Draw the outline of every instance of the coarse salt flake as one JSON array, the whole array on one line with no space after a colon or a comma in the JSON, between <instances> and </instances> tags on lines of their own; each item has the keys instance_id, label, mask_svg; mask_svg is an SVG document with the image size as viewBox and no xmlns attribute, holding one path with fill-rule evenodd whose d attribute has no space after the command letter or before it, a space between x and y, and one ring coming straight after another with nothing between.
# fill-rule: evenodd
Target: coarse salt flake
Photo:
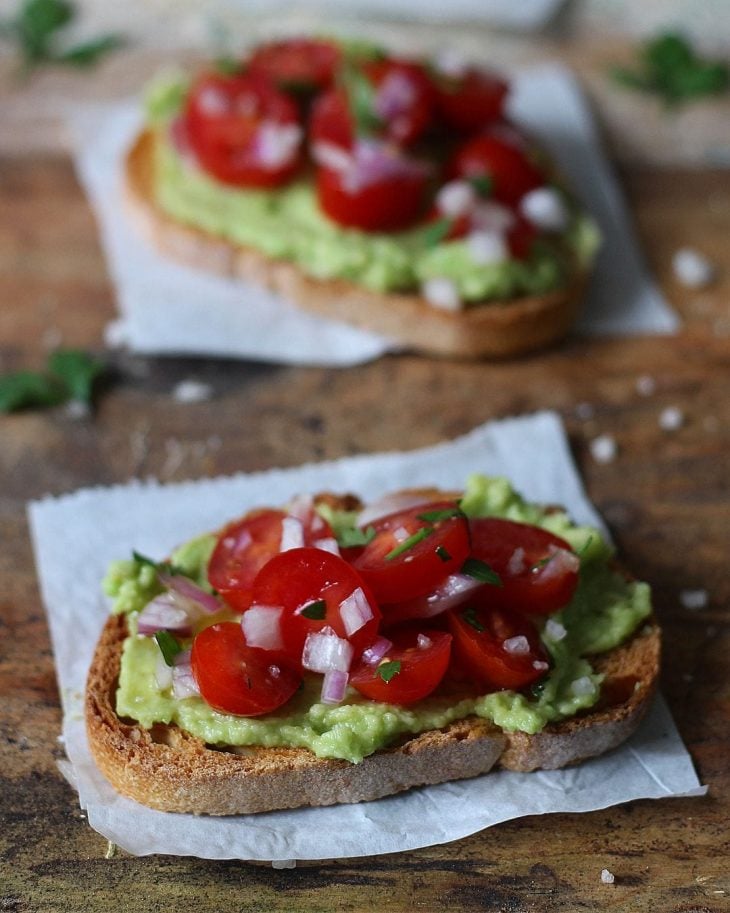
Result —
<instances>
[{"instance_id":1,"label":"coarse salt flake","mask_svg":"<svg viewBox=\"0 0 730 913\"><path fill-rule=\"evenodd\" d=\"M193 403L206 401L210 399L212 394L212 385L192 379L187 379L178 383L174 388L172 394L173 398L178 402L183 403Z\"/></svg>"},{"instance_id":2,"label":"coarse salt flake","mask_svg":"<svg viewBox=\"0 0 730 913\"><path fill-rule=\"evenodd\" d=\"M424 297L429 304L434 307L442 310L451 311L459 311L462 307L462 301L456 284L450 279L443 277L433 277L425 282L422 286L421 290Z\"/></svg>"},{"instance_id":3,"label":"coarse salt flake","mask_svg":"<svg viewBox=\"0 0 730 913\"><path fill-rule=\"evenodd\" d=\"M693 248L681 248L673 255L672 266L676 279L683 285L689 288L703 288L710 284L714 277L715 270L709 259Z\"/></svg>"},{"instance_id":4,"label":"coarse salt flake","mask_svg":"<svg viewBox=\"0 0 730 913\"><path fill-rule=\"evenodd\" d=\"M453 219L468 214L476 203L477 197L476 190L472 184L464 180L454 180L443 185L436 195L435 204L438 209L445 217Z\"/></svg>"},{"instance_id":5,"label":"coarse salt flake","mask_svg":"<svg viewBox=\"0 0 730 913\"><path fill-rule=\"evenodd\" d=\"M609 870L604 868L601 873L601 882L604 884L614 884L615 880L615 876Z\"/></svg>"},{"instance_id":6,"label":"coarse salt flake","mask_svg":"<svg viewBox=\"0 0 730 913\"><path fill-rule=\"evenodd\" d=\"M517 635L503 641L504 650L508 653L514 655L527 655L530 651L530 643L524 635Z\"/></svg>"},{"instance_id":7,"label":"coarse salt flake","mask_svg":"<svg viewBox=\"0 0 730 913\"><path fill-rule=\"evenodd\" d=\"M612 435L605 434L597 437L592 440L589 445L591 454L594 460L599 463L604 464L610 463L614 460L617 454L617 445L615 440Z\"/></svg>"},{"instance_id":8,"label":"coarse salt flake","mask_svg":"<svg viewBox=\"0 0 730 913\"><path fill-rule=\"evenodd\" d=\"M482 266L503 262L508 256L508 248L501 233L494 231L474 231L467 236L467 246L471 257L475 264Z\"/></svg>"},{"instance_id":9,"label":"coarse salt flake","mask_svg":"<svg viewBox=\"0 0 730 913\"><path fill-rule=\"evenodd\" d=\"M548 619L545 625L544 633L548 639L554 642L558 642L564 639L567 633L566 629L563 624L553 619Z\"/></svg>"},{"instance_id":10,"label":"coarse salt flake","mask_svg":"<svg viewBox=\"0 0 730 913\"><path fill-rule=\"evenodd\" d=\"M583 676L571 682L571 691L576 696L584 696L592 694L595 692L595 686L592 680L589 676Z\"/></svg>"},{"instance_id":11,"label":"coarse salt flake","mask_svg":"<svg viewBox=\"0 0 730 913\"><path fill-rule=\"evenodd\" d=\"M567 208L560 194L554 189L547 187L542 187L529 192L522 197L519 206L522 215L538 230L560 232L566 229L569 219Z\"/></svg>"},{"instance_id":12,"label":"coarse salt flake","mask_svg":"<svg viewBox=\"0 0 730 913\"><path fill-rule=\"evenodd\" d=\"M636 391L643 396L650 396L656 391L656 381L649 375L641 375L636 382Z\"/></svg>"},{"instance_id":13,"label":"coarse salt flake","mask_svg":"<svg viewBox=\"0 0 730 913\"><path fill-rule=\"evenodd\" d=\"M693 611L704 609L708 604L709 599L707 591L703 589L688 589L680 592L680 603L686 609Z\"/></svg>"},{"instance_id":14,"label":"coarse salt flake","mask_svg":"<svg viewBox=\"0 0 730 913\"><path fill-rule=\"evenodd\" d=\"M659 418L659 425L662 430L667 431L672 431L677 430L683 426L685 420L684 413L678 407L668 407L661 411Z\"/></svg>"}]
</instances>

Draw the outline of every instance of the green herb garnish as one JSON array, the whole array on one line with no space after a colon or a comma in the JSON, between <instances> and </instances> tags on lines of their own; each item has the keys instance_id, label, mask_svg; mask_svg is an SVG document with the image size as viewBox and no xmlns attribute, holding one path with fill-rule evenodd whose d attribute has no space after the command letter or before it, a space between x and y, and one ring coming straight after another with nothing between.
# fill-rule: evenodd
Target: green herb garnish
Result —
<instances>
[{"instance_id":1,"label":"green herb garnish","mask_svg":"<svg viewBox=\"0 0 730 913\"><path fill-rule=\"evenodd\" d=\"M452 220L444 217L433 222L424 229L421 236L425 246L430 247L434 247L447 238L452 228Z\"/></svg>"},{"instance_id":2,"label":"green herb garnish","mask_svg":"<svg viewBox=\"0 0 730 913\"><path fill-rule=\"evenodd\" d=\"M485 562L479 559L473 558L467 558L461 568L461 573L486 583L501 587L502 581L499 575Z\"/></svg>"},{"instance_id":3,"label":"green herb garnish","mask_svg":"<svg viewBox=\"0 0 730 913\"><path fill-rule=\"evenodd\" d=\"M180 568L167 561L157 562L150 558L132 549L133 560L140 564L152 567L158 573L173 576L181 575L187 576L184 571Z\"/></svg>"},{"instance_id":4,"label":"green herb garnish","mask_svg":"<svg viewBox=\"0 0 730 913\"><path fill-rule=\"evenodd\" d=\"M435 550L438 557L444 562L450 561L452 557L445 547L439 545Z\"/></svg>"},{"instance_id":5,"label":"green herb garnish","mask_svg":"<svg viewBox=\"0 0 730 913\"><path fill-rule=\"evenodd\" d=\"M457 506L432 511L417 515L418 518L428 523L434 524L447 519L464 516L462 511Z\"/></svg>"},{"instance_id":6,"label":"green herb garnish","mask_svg":"<svg viewBox=\"0 0 730 913\"><path fill-rule=\"evenodd\" d=\"M372 525L363 530L356 527L352 528L345 527L341 530L338 536L338 543L341 547L346 548L358 547L367 545L376 536L376 530Z\"/></svg>"},{"instance_id":7,"label":"green herb garnish","mask_svg":"<svg viewBox=\"0 0 730 913\"><path fill-rule=\"evenodd\" d=\"M385 555L385 560L391 560L399 556L409 550L435 532L434 527L423 527L407 538Z\"/></svg>"},{"instance_id":8,"label":"green herb garnish","mask_svg":"<svg viewBox=\"0 0 730 913\"><path fill-rule=\"evenodd\" d=\"M486 630L485 626L481 622L478 618L474 607L466 607L461 614L465 621L478 632L482 632Z\"/></svg>"},{"instance_id":9,"label":"green herb garnish","mask_svg":"<svg viewBox=\"0 0 730 913\"><path fill-rule=\"evenodd\" d=\"M377 674L384 682L389 683L393 678L396 675L401 671L401 662L396 660L394 661L387 661L380 664L377 670Z\"/></svg>"},{"instance_id":10,"label":"green herb garnish","mask_svg":"<svg viewBox=\"0 0 730 913\"><path fill-rule=\"evenodd\" d=\"M367 136L372 134L382 127L382 122L375 110L375 89L361 70L346 61L341 70L340 80L347 98L348 105L354 124L356 136Z\"/></svg>"},{"instance_id":11,"label":"green herb garnish","mask_svg":"<svg viewBox=\"0 0 730 913\"><path fill-rule=\"evenodd\" d=\"M169 666L173 666L175 658L183 649L180 643L166 630L159 630L154 634L154 638L161 652L165 662Z\"/></svg>"},{"instance_id":12,"label":"green herb garnish","mask_svg":"<svg viewBox=\"0 0 730 913\"><path fill-rule=\"evenodd\" d=\"M493 191L493 178L489 175L474 175L469 177L468 180L480 196L486 197L491 195Z\"/></svg>"},{"instance_id":13,"label":"green herb garnish","mask_svg":"<svg viewBox=\"0 0 730 913\"><path fill-rule=\"evenodd\" d=\"M49 356L46 371L40 372L23 370L0 377L0 412L11 412L29 408L40 408L57 405L73 400L89 405L92 399L94 383L105 370L104 364L99 360L83 352L75 350L58 350Z\"/></svg>"},{"instance_id":14,"label":"green herb garnish","mask_svg":"<svg viewBox=\"0 0 730 913\"><path fill-rule=\"evenodd\" d=\"M326 615L326 600L317 600L308 604L301 610L299 614L311 620L323 620Z\"/></svg>"},{"instance_id":15,"label":"green herb garnish","mask_svg":"<svg viewBox=\"0 0 730 913\"><path fill-rule=\"evenodd\" d=\"M655 94L661 97L668 107L676 106L704 96L719 94L728 90L730 86L730 69L724 61L704 59L696 53L685 37L673 32L667 32L648 41L640 48L638 66L633 69L617 66L612 68L610 72L615 82L627 88Z\"/></svg>"},{"instance_id":16,"label":"green herb garnish","mask_svg":"<svg viewBox=\"0 0 730 913\"><path fill-rule=\"evenodd\" d=\"M76 14L76 7L67 0L23 0L13 18L0 21L0 33L16 43L26 71L39 65L48 63L68 65L82 68L94 64L105 54L123 44L124 40L119 34L108 34L64 49L58 47L59 34L71 23Z\"/></svg>"}]
</instances>

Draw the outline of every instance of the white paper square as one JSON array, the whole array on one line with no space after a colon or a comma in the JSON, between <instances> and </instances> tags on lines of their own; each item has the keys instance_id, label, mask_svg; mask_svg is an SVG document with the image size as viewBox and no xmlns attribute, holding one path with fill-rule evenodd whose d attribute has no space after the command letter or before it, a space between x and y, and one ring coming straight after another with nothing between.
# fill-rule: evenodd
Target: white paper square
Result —
<instances>
[{"instance_id":1,"label":"white paper square","mask_svg":"<svg viewBox=\"0 0 730 913\"><path fill-rule=\"evenodd\" d=\"M571 769L527 774L494 771L480 778L435 786L368 803L225 818L211 818L156 812L118 795L97 770L90 755L82 717L82 692L93 649L108 611L99 586L110 560L129 555L132 549L162 557L183 540L215 527L254 506L280 504L296 493L323 491L356 492L367 500L399 487L429 485L459 489L471 471L508 475L529 500L564 504L577 522L601 524L586 497L574 467L559 418L553 412L540 414L483 425L462 438L422 450L361 456L294 468L166 485L150 482L89 489L29 504L29 515L39 580L48 616L64 710L63 732L69 763L62 768L78 792L92 828L130 852L278 861L353 857L403 851L455 840L516 816L554 812L594 810L633 799L704 794L664 703L660 699L636 735L620 749Z\"/></svg>"}]
</instances>

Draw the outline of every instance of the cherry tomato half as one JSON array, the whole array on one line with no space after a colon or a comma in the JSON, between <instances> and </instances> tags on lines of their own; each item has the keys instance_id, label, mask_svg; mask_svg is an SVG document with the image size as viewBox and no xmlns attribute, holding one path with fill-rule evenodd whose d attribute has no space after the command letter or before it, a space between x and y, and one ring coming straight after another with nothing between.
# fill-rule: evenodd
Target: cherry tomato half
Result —
<instances>
[{"instance_id":1,"label":"cherry tomato half","mask_svg":"<svg viewBox=\"0 0 730 913\"><path fill-rule=\"evenodd\" d=\"M548 669L547 654L539 639L536 629L528 619L507 609L490 606L486 598L471 600L466 608L456 609L448 613L449 626L453 636L453 665L457 675L467 674L469 678L491 689L521 689L542 677Z\"/></svg>"},{"instance_id":2,"label":"cherry tomato half","mask_svg":"<svg viewBox=\"0 0 730 913\"><path fill-rule=\"evenodd\" d=\"M501 117L508 88L507 83L495 74L482 69L470 68L463 75L455 78L435 77L436 105L440 116L448 126L460 132L474 132L491 122Z\"/></svg>"},{"instance_id":3,"label":"cherry tomato half","mask_svg":"<svg viewBox=\"0 0 730 913\"><path fill-rule=\"evenodd\" d=\"M374 88L373 112L382 124L382 134L395 142L409 145L422 136L431 124L433 119L434 90L422 65L413 62L394 59L385 59L366 64L364 68L365 75Z\"/></svg>"},{"instance_id":4,"label":"cherry tomato half","mask_svg":"<svg viewBox=\"0 0 730 913\"><path fill-rule=\"evenodd\" d=\"M248 61L247 72L251 75L263 77L285 91L308 93L322 90L331 84L341 59L341 52L335 43L324 40L305 38L292 38L259 46Z\"/></svg>"},{"instance_id":5,"label":"cherry tomato half","mask_svg":"<svg viewBox=\"0 0 730 913\"><path fill-rule=\"evenodd\" d=\"M219 592L229 604L240 611L246 610L251 603L253 581L261 568L281 550L283 526L287 514L281 510L265 509L252 512L242 519L228 525L219 536L217 544L208 563L208 580L212 587ZM318 540L333 537L331 528L314 510L300 521L302 538L305 545L315 545Z\"/></svg>"},{"instance_id":6,"label":"cherry tomato half","mask_svg":"<svg viewBox=\"0 0 730 913\"><path fill-rule=\"evenodd\" d=\"M294 663L300 664L304 642L309 632L316 632L328 626L340 637L349 641L353 647L354 655L359 655L377 636L380 618L379 608L359 574L343 559L327 551L304 546L280 553L265 564L254 581L252 593L254 604L282 607L281 633L285 651ZM358 607L348 621L343 615L343 603L352 596L362 609L361 618L369 617L356 628Z\"/></svg>"},{"instance_id":7,"label":"cherry tomato half","mask_svg":"<svg viewBox=\"0 0 730 913\"><path fill-rule=\"evenodd\" d=\"M361 663L350 676L350 684L363 695L373 700L390 703L407 705L423 699L435 689L443 677L449 664L452 635L439 630L405 626L389 633L388 638L394 643L387 655L376 665Z\"/></svg>"},{"instance_id":8,"label":"cherry tomato half","mask_svg":"<svg viewBox=\"0 0 730 913\"><path fill-rule=\"evenodd\" d=\"M485 596L490 605L505 607L525 614L544 615L557 611L571 600L578 582L579 560L566 541L539 527L498 518L478 518L470 520L471 544L471 555L485 562L501 577L502 587L487 585Z\"/></svg>"},{"instance_id":9,"label":"cherry tomato half","mask_svg":"<svg viewBox=\"0 0 730 913\"><path fill-rule=\"evenodd\" d=\"M456 178L466 178L487 177L491 179L493 196L499 201L515 206L525 193L545 184L545 176L530 160L522 149L502 138L492 135L483 135L469 140L456 151L447 169L450 176Z\"/></svg>"},{"instance_id":10,"label":"cherry tomato half","mask_svg":"<svg viewBox=\"0 0 730 913\"><path fill-rule=\"evenodd\" d=\"M353 565L365 580L380 603L400 603L431 591L448 576L458 572L469 553L469 530L466 518L453 501L415 506L374 521L375 536L355 559Z\"/></svg>"},{"instance_id":11,"label":"cherry tomato half","mask_svg":"<svg viewBox=\"0 0 730 913\"><path fill-rule=\"evenodd\" d=\"M269 188L281 185L291 178L300 165L302 130L296 105L292 100L266 81L245 75L206 74L200 77L190 90L185 111L186 127L191 146L202 168L220 181L238 186Z\"/></svg>"},{"instance_id":12,"label":"cherry tomato half","mask_svg":"<svg viewBox=\"0 0 730 913\"><path fill-rule=\"evenodd\" d=\"M300 673L282 662L278 656L274 663L269 652L246 645L240 623L225 622L209 626L199 633L193 641L191 657L192 671L203 698L212 707L223 712L245 716L256 716L273 711L288 701L298 689L301 681Z\"/></svg>"}]
</instances>

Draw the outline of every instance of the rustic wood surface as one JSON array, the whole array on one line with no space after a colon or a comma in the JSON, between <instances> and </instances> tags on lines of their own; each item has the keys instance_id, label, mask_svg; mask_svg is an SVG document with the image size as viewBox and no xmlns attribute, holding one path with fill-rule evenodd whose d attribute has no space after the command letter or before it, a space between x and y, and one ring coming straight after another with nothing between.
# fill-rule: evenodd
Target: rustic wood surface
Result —
<instances>
[{"instance_id":1,"label":"rustic wood surface","mask_svg":"<svg viewBox=\"0 0 730 913\"><path fill-rule=\"evenodd\" d=\"M727 572L730 527L730 182L726 172L632 170L623 177L651 265L686 324L675 338L575 341L537 357L504 364L462 363L402 355L348 370L284 367L202 360L151 360L103 352L102 327L113 315L113 298L92 217L65 156L51 153L0 158L0 370L42 365L47 349L60 343L98 351L113 367L93 418L78 421L60 409L0 417L0 810L0 910L18 913L185 910L214 911L444 910L557 911L597 910L714 913L730 908L730 767L728 760L730 709L730 577ZM301 864L293 870L185 858L106 856L107 842L88 827L74 793L58 773L60 708L45 617L39 596L23 505L31 498L150 475L169 480L250 470L397 447L421 447L465 432L482 421L545 408L561 413L589 494L609 522L628 567L654 585L658 613L666 631L663 690L709 796L702 798L638 802L590 814L516 820L459 842L410 853L340 862ZM710 289L692 293L671 279L671 254L687 242L705 251L720 266L720 278ZM193 377L213 385L212 401L181 404L170 395L177 381ZM597 434L613 434L619 447L615 461L603 465L592 460L589 443ZM698 612L683 607L678 595L685 589L707 589L710 604ZM658 417L667 406L682 409L684 424L673 432L661 430ZM637 392L637 379L645 374L657 383L650 396ZM600 883L603 867L616 874L614 886Z\"/></svg>"}]
</instances>

